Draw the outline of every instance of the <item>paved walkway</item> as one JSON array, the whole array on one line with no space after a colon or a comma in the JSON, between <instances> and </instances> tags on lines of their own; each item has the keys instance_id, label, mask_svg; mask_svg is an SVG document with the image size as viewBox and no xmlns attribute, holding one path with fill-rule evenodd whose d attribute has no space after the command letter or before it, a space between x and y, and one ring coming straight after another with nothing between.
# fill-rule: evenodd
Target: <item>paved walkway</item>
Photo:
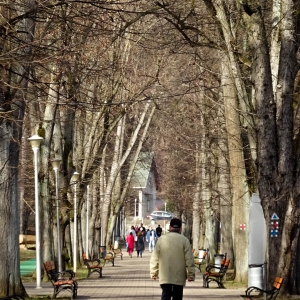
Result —
<instances>
[{"instance_id":1,"label":"paved walkway","mask_svg":"<svg viewBox=\"0 0 300 300\"><path fill-rule=\"evenodd\" d=\"M141 258L137 258L134 254L133 258L129 258L124 249L125 254L123 260L116 258L114 267L108 262L103 269L103 278L98 278L96 273L91 275L89 279L80 280L78 283L78 297L75 299L118 299L153 300L157 300L161 299L161 290L158 281L150 280L149 269L149 264L150 254L147 249ZM239 296L243 294L245 289L220 289L212 284L210 288L202 288L202 276L196 268L196 280L193 282L188 282L184 290L184 300L193 300L197 299L206 300L219 300L223 299L238 300L243 299ZM36 289L34 283L24 283L27 292L30 296L39 295L52 295L53 289L49 283L42 282L42 289ZM57 298L62 298L70 295L68 291L64 291L59 294Z\"/></svg>"}]
</instances>

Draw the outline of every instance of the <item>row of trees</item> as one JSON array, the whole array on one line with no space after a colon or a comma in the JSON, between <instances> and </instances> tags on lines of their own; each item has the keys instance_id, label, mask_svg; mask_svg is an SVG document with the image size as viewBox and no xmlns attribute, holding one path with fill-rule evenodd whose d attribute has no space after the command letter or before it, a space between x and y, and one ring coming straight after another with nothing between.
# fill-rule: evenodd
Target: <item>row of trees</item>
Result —
<instances>
[{"instance_id":1,"label":"row of trees","mask_svg":"<svg viewBox=\"0 0 300 300\"><path fill-rule=\"evenodd\" d=\"M18 237L19 199L24 217L27 207L33 208L32 178L33 171L28 168L33 158L26 138L37 133L44 138L39 153L39 182L44 260L53 259L56 253L55 218L53 213L54 181L50 160L54 158L62 158L60 175L60 220L63 243L69 243L72 238L67 232L73 225L71 177L74 171L80 172L79 191L79 228L82 227L80 215L86 198L86 186L90 185L90 243L91 255L98 251L95 246L100 226L105 236L104 242L109 244L116 219L124 204L130 197L130 179L140 151L154 151L160 176L162 196L173 210L185 220L185 234L191 237L193 248L209 247L212 254L218 250L215 234L221 221L221 252L228 252L236 272L236 280L245 280L247 276L247 235L239 229L239 225L248 221L249 198L253 192L259 192L267 223L274 212L280 217L279 237L268 241L267 260L280 262L268 265L269 274L281 274L285 279L285 292L299 293L299 279L298 242L299 238L298 113L297 79L298 23L298 0L245 0L238 2L234 0L106 1L46 1L18 0L1 4L1 44L0 104L1 166L0 222L3 227L0 238L3 242L0 281L0 295L25 292L20 279L19 268ZM82 230L78 230L79 251L83 251ZM20 233L25 233L26 223L22 221Z\"/></svg>"}]
</instances>

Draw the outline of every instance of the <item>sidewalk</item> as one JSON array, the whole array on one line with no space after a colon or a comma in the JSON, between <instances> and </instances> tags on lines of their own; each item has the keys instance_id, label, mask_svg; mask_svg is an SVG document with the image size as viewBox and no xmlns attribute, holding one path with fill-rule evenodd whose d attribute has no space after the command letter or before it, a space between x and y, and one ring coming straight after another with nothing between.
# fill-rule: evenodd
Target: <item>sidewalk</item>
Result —
<instances>
[{"instance_id":1,"label":"sidewalk","mask_svg":"<svg viewBox=\"0 0 300 300\"><path fill-rule=\"evenodd\" d=\"M125 249L123 249L124 255L123 260L116 258L114 267L108 262L103 269L103 278L98 278L95 273L90 276L90 278L78 281L78 297L75 299L118 299L153 300L157 300L161 299L161 289L158 281L150 280L149 269L149 264L150 254L147 249L141 258L137 258L134 251L133 258L129 258ZM244 294L244 289L218 289L213 283L210 288L202 288L202 275L196 267L196 280L193 282L187 282L184 292L183 300L193 300L197 299L206 300L220 300L224 299L237 300L241 300L240 294ZM29 296L40 295L52 295L53 289L50 283L42 282L42 289L36 289L34 283L23 283ZM71 295L66 290L57 295L57 299Z\"/></svg>"}]
</instances>

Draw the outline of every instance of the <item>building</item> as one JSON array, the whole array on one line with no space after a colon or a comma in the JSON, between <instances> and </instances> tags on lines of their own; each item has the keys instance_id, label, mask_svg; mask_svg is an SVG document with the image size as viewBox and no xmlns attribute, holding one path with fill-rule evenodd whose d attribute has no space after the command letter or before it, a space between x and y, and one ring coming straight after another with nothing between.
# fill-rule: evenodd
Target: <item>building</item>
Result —
<instances>
[{"instance_id":1,"label":"building","mask_svg":"<svg viewBox=\"0 0 300 300\"><path fill-rule=\"evenodd\" d=\"M156 193L158 184L158 179L156 167L154 157L154 153L150 152L141 152L140 154L133 173L131 184L131 186L134 191L135 199L134 199L136 207L135 208L138 220L142 220L148 216L151 212L155 210L156 202Z\"/></svg>"}]
</instances>

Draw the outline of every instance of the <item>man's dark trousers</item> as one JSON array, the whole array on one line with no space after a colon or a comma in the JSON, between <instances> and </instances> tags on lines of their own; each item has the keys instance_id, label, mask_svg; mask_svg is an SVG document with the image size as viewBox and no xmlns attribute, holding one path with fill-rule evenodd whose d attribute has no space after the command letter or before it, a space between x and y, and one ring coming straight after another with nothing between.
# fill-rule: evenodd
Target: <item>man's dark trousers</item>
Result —
<instances>
[{"instance_id":1,"label":"man's dark trousers","mask_svg":"<svg viewBox=\"0 0 300 300\"><path fill-rule=\"evenodd\" d=\"M181 285L165 284L161 284L162 291L162 295L161 300L182 300L183 294L183 286Z\"/></svg>"}]
</instances>

